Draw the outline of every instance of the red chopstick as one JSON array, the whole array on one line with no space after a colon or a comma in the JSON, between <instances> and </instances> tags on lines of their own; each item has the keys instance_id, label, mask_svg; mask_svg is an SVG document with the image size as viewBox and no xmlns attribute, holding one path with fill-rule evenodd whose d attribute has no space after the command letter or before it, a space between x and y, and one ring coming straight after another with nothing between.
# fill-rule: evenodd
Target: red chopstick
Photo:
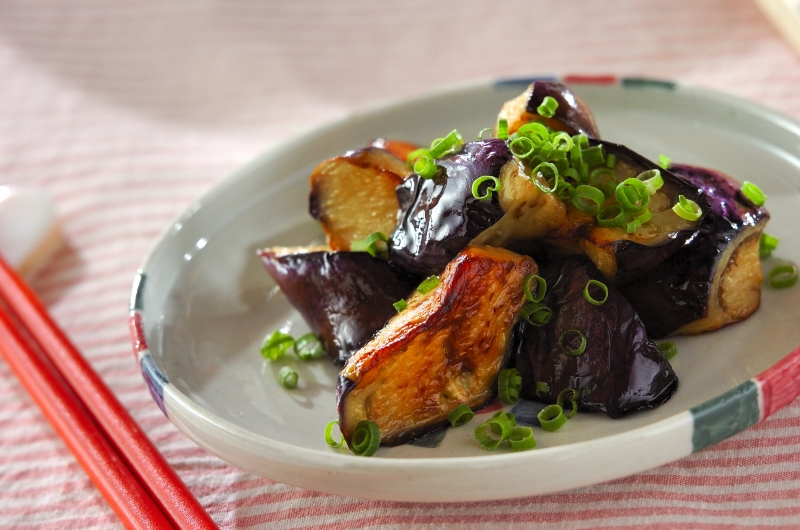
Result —
<instances>
[{"instance_id":1,"label":"red chopstick","mask_svg":"<svg viewBox=\"0 0 800 530\"><path fill-rule=\"evenodd\" d=\"M153 500L177 529L218 529L216 525L129 414L52 319L44 305L28 284L0 257L0 296L28 332L30 336L57 369L97 422L104 433Z\"/></svg>"}]
</instances>

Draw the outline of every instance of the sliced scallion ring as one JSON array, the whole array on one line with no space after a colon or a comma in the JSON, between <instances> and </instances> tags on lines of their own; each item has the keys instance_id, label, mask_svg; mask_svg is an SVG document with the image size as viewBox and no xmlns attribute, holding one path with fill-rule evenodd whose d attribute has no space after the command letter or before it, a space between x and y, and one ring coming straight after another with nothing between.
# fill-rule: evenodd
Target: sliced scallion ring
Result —
<instances>
[{"instance_id":1,"label":"sliced scallion ring","mask_svg":"<svg viewBox=\"0 0 800 530\"><path fill-rule=\"evenodd\" d=\"M532 141L532 143L538 146L549 139L550 135L549 129L543 124L536 122L530 122L525 124L518 129L516 133L518 137L526 137Z\"/></svg>"},{"instance_id":2,"label":"sliced scallion ring","mask_svg":"<svg viewBox=\"0 0 800 530\"><path fill-rule=\"evenodd\" d=\"M571 411L565 413L566 418L571 418L576 414L578 407L578 399L580 396L580 390L573 388L566 388L560 392L557 398L557 404L563 408L567 399L571 402L572 406Z\"/></svg>"},{"instance_id":3,"label":"sliced scallion ring","mask_svg":"<svg viewBox=\"0 0 800 530\"><path fill-rule=\"evenodd\" d=\"M294 352L300 360L307 361L323 358L325 351L321 341L314 333L309 332L298 338L294 343Z\"/></svg>"},{"instance_id":4,"label":"sliced scallion ring","mask_svg":"<svg viewBox=\"0 0 800 530\"><path fill-rule=\"evenodd\" d=\"M635 178L628 178L621 183L616 187L615 194L618 203L625 211L630 212L640 211L648 206L650 199L650 195L645 185L642 181Z\"/></svg>"},{"instance_id":5,"label":"sliced scallion ring","mask_svg":"<svg viewBox=\"0 0 800 530\"><path fill-rule=\"evenodd\" d=\"M478 141L486 139L490 139L493 138L494 132L492 128L483 128L479 133L477 139ZM488 137L483 136L488 133Z\"/></svg>"},{"instance_id":6,"label":"sliced scallion ring","mask_svg":"<svg viewBox=\"0 0 800 530\"><path fill-rule=\"evenodd\" d=\"M606 161L604 149L602 145L596 145L583 150L582 155L584 162L591 167L600 166L605 166Z\"/></svg>"},{"instance_id":7,"label":"sliced scallion ring","mask_svg":"<svg viewBox=\"0 0 800 530\"><path fill-rule=\"evenodd\" d=\"M610 169L604 167L600 167L592 171L588 179L588 184L602 191L605 197L611 197L615 192L617 185L617 178L615 173Z\"/></svg>"},{"instance_id":8,"label":"sliced scallion ring","mask_svg":"<svg viewBox=\"0 0 800 530\"><path fill-rule=\"evenodd\" d=\"M558 339L558 343L561 351L567 355L576 356L582 355L585 351L587 343L586 337L578 330L574 329L570 329L562 333ZM578 343L574 348L570 347L569 343L574 342L577 337Z\"/></svg>"},{"instance_id":9,"label":"sliced scallion ring","mask_svg":"<svg viewBox=\"0 0 800 530\"><path fill-rule=\"evenodd\" d=\"M659 169L651 169L640 173L636 178L644 183L650 196L654 194L663 186L664 182L663 178Z\"/></svg>"},{"instance_id":10,"label":"sliced scallion ring","mask_svg":"<svg viewBox=\"0 0 800 530\"><path fill-rule=\"evenodd\" d=\"M554 432L560 429L565 424L567 419L563 411L563 407L557 404L552 404L545 407L538 412L537 417L542 428L544 430L548 432Z\"/></svg>"},{"instance_id":11,"label":"sliced scallion ring","mask_svg":"<svg viewBox=\"0 0 800 530\"><path fill-rule=\"evenodd\" d=\"M520 311L520 316L526 320L530 324L538 327L546 325L552 317L552 310L543 304L534 302L531 302L524 304Z\"/></svg>"},{"instance_id":12,"label":"sliced scallion ring","mask_svg":"<svg viewBox=\"0 0 800 530\"><path fill-rule=\"evenodd\" d=\"M550 140L555 149L562 153L569 152L573 148L574 142L571 136L564 132L557 132L552 136Z\"/></svg>"},{"instance_id":13,"label":"sliced scallion ring","mask_svg":"<svg viewBox=\"0 0 800 530\"><path fill-rule=\"evenodd\" d=\"M702 215L702 210L696 202L681 195L679 195L679 201L674 205L672 209L679 217L692 222L698 220Z\"/></svg>"},{"instance_id":14,"label":"sliced scallion ring","mask_svg":"<svg viewBox=\"0 0 800 530\"><path fill-rule=\"evenodd\" d=\"M474 181L471 189L473 197L480 201L492 200L493 192L496 192L502 189L501 181L497 177L491 176L482 176ZM481 185L488 182L492 183L486 187L483 194L481 194L480 189Z\"/></svg>"},{"instance_id":15,"label":"sliced scallion ring","mask_svg":"<svg viewBox=\"0 0 800 530\"><path fill-rule=\"evenodd\" d=\"M341 447L344 443L344 439L343 435L338 442L333 438L332 431L334 426L339 426L339 420L331 420L326 426L324 433L324 437L326 442L330 447L337 448Z\"/></svg>"},{"instance_id":16,"label":"sliced scallion ring","mask_svg":"<svg viewBox=\"0 0 800 530\"><path fill-rule=\"evenodd\" d=\"M767 197L759 187L751 182L747 181L742 182L741 190L742 194L750 200L755 206L760 207L765 203Z\"/></svg>"},{"instance_id":17,"label":"sliced scallion ring","mask_svg":"<svg viewBox=\"0 0 800 530\"><path fill-rule=\"evenodd\" d=\"M620 226L625 223L627 216L623 209L618 205L609 205L600 210L600 211L597 215L597 221L599 226L609 228Z\"/></svg>"},{"instance_id":18,"label":"sliced scallion ring","mask_svg":"<svg viewBox=\"0 0 800 530\"><path fill-rule=\"evenodd\" d=\"M527 137L523 136L519 136L509 143L509 149L512 153L512 154L521 159L529 158L535 154L536 148L533 142Z\"/></svg>"},{"instance_id":19,"label":"sliced scallion ring","mask_svg":"<svg viewBox=\"0 0 800 530\"><path fill-rule=\"evenodd\" d=\"M640 227L651 219L652 215L649 209L645 209L641 214L630 214L634 217L631 221L626 224L626 233L633 233Z\"/></svg>"},{"instance_id":20,"label":"sliced scallion ring","mask_svg":"<svg viewBox=\"0 0 800 530\"><path fill-rule=\"evenodd\" d=\"M432 275L427 278L421 282L417 289L421 294L426 294L434 289L439 285L440 281L438 276Z\"/></svg>"},{"instance_id":21,"label":"sliced scallion ring","mask_svg":"<svg viewBox=\"0 0 800 530\"><path fill-rule=\"evenodd\" d=\"M293 389L297 387L299 377L297 372L289 366L285 366L280 369L278 374L278 378L280 382L285 388L289 389Z\"/></svg>"},{"instance_id":22,"label":"sliced scallion ring","mask_svg":"<svg viewBox=\"0 0 800 530\"><path fill-rule=\"evenodd\" d=\"M502 402L508 404L514 404L519 398L519 393L522 387L522 378L520 372L515 368L501 370L498 376L498 394Z\"/></svg>"},{"instance_id":23,"label":"sliced scallion ring","mask_svg":"<svg viewBox=\"0 0 800 530\"><path fill-rule=\"evenodd\" d=\"M358 423L351 440L351 448L354 454L361 456L373 456L379 447L381 439L381 435L380 430L376 422L368 420L363 420Z\"/></svg>"},{"instance_id":24,"label":"sliced scallion ring","mask_svg":"<svg viewBox=\"0 0 800 530\"><path fill-rule=\"evenodd\" d=\"M770 257L773 251L778 248L779 239L766 233L762 233L760 237L759 244L759 257L763 259Z\"/></svg>"},{"instance_id":25,"label":"sliced scallion ring","mask_svg":"<svg viewBox=\"0 0 800 530\"><path fill-rule=\"evenodd\" d=\"M572 204L579 210L590 215L595 216L599 213L600 208L605 201L605 197L602 191L592 186L586 185L579 185L576 189L572 199Z\"/></svg>"},{"instance_id":26,"label":"sliced scallion ring","mask_svg":"<svg viewBox=\"0 0 800 530\"><path fill-rule=\"evenodd\" d=\"M549 96L545 96L541 104L537 108L537 114L543 117L548 118L552 118L555 114L558 107L558 102L553 97Z\"/></svg>"},{"instance_id":27,"label":"sliced scallion ring","mask_svg":"<svg viewBox=\"0 0 800 530\"><path fill-rule=\"evenodd\" d=\"M535 448L536 444L533 433L533 429L531 427L523 426L515 426L512 430L511 434L508 439L512 450L516 452L528 450Z\"/></svg>"},{"instance_id":28,"label":"sliced scallion ring","mask_svg":"<svg viewBox=\"0 0 800 530\"><path fill-rule=\"evenodd\" d=\"M768 277L770 284L773 288L781 289L790 287L797 283L798 277L797 267L793 264L785 264L776 266L768 273Z\"/></svg>"},{"instance_id":29,"label":"sliced scallion ring","mask_svg":"<svg viewBox=\"0 0 800 530\"><path fill-rule=\"evenodd\" d=\"M500 414L494 416L484 423L478 426L474 432L475 437L481 447L487 450L493 450L497 448L503 440L507 439L511 434L514 426L509 418L504 414ZM492 435L496 433L497 439Z\"/></svg>"},{"instance_id":30,"label":"sliced scallion ring","mask_svg":"<svg viewBox=\"0 0 800 530\"><path fill-rule=\"evenodd\" d=\"M536 381L535 384L535 395L539 396L549 391L549 386L547 382L540 381Z\"/></svg>"},{"instance_id":31,"label":"sliced scallion ring","mask_svg":"<svg viewBox=\"0 0 800 530\"><path fill-rule=\"evenodd\" d=\"M523 290L525 299L531 302L541 302L545 296L547 287L546 280L541 276L534 274L527 274L523 280ZM537 282L535 292L531 287L533 281Z\"/></svg>"},{"instance_id":32,"label":"sliced scallion ring","mask_svg":"<svg viewBox=\"0 0 800 530\"><path fill-rule=\"evenodd\" d=\"M264 357L272 361L276 361L282 358L288 349L294 344L294 340L292 336L277 330L265 338L261 348L261 352Z\"/></svg>"},{"instance_id":33,"label":"sliced scallion ring","mask_svg":"<svg viewBox=\"0 0 800 530\"><path fill-rule=\"evenodd\" d=\"M505 140L508 139L509 133L508 121L503 118L498 119L497 126L497 138Z\"/></svg>"},{"instance_id":34,"label":"sliced scallion ring","mask_svg":"<svg viewBox=\"0 0 800 530\"><path fill-rule=\"evenodd\" d=\"M613 170L615 168L616 164L616 156L613 154L608 154L607 158L606 159L606 167Z\"/></svg>"},{"instance_id":35,"label":"sliced scallion ring","mask_svg":"<svg viewBox=\"0 0 800 530\"><path fill-rule=\"evenodd\" d=\"M472 420L474 416L474 413L466 403L462 403L451 411L448 416L448 420L453 427L457 427L465 424Z\"/></svg>"},{"instance_id":36,"label":"sliced scallion ring","mask_svg":"<svg viewBox=\"0 0 800 530\"><path fill-rule=\"evenodd\" d=\"M531 181L538 189L544 193L551 193L557 190L559 182L559 172L557 168L553 163L547 162L542 162L535 167L531 172ZM536 176L540 175L549 181L551 177L553 180L552 187L547 187L541 184Z\"/></svg>"},{"instance_id":37,"label":"sliced scallion ring","mask_svg":"<svg viewBox=\"0 0 800 530\"><path fill-rule=\"evenodd\" d=\"M426 148L420 148L411 152L407 157L407 164L413 168L416 160L420 157L424 155L430 156L430 150Z\"/></svg>"},{"instance_id":38,"label":"sliced scallion ring","mask_svg":"<svg viewBox=\"0 0 800 530\"><path fill-rule=\"evenodd\" d=\"M375 257L388 253L388 237L383 232L377 231L370 234L363 240L356 240L351 243L350 250L354 252L366 252Z\"/></svg>"},{"instance_id":39,"label":"sliced scallion ring","mask_svg":"<svg viewBox=\"0 0 800 530\"><path fill-rule=\"evenodd\" d=\"M436 175L438 168L432 156L423 154L414 161L413 171L423 178L428 179L432 178Z\"/></svg>"},{"instance_id":40,"label":"sliced scallion ring","mask_svg":"<svg viewBox=\"0 0 800 530\"><path fill-rule=\"evenodd\" d=\"M402 299L394 303L393 304L394 309L395 308L398 313L402 312L407 306L407 303L405 299Z\"/></svg>"},{"instance_id":41,"label":"sliced scallion ring","mask_svg":"<svg viewBox=\"0 0 800 530\"><path fill-rule=\"evenodd\" d=\"M666 169L664 170L669 169L669 167L671 163L671 158L665 155L661 154L660 154L658 158L659 159L658 164L661 168Z\"/></svg>"},{"instance_id":42,"label":"sliced scallion ring","mask_svg":"<svg viewBox=\"0 0 800 530\"><path fill-rule=\"evenodd\" d=\"M609 294L608 287L603 283L597 280L590 279L584 288L583 293L584 298L591 304L598 306L604 304L608 299ZM590 291L590 287L595 287L600 289L603 293L602 299L597 299L593 297Z\"/></svg>"},{"instance_id":43,"label":"sliced scallion ring","mask_svg":"<svg viewBox=\"0 0 800 530\"><path fill-rule=\"evenodd\" d=\"M674 342L669 341L663 342L656 344L666 359L672 359L678 352L677 348Z\"/></svg>"},{"instance_id":44,"label":"sliced scallion ring","mask_svg":"<svg viewBox=\"0 0 800 530\"><path fill-rule=\"evenodd\" d=\"M430 150L430 155L435 159L441 158L446 155L458 151L463 144L463 138L457 130L453 130L445 137L438 141L436 139L432 144Z\"/></svg>"}]
</instances>

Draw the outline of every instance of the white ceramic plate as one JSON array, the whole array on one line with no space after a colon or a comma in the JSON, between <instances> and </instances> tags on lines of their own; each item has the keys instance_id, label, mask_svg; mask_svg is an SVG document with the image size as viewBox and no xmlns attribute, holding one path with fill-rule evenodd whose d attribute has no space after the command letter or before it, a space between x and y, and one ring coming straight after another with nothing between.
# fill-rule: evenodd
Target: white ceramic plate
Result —
<instances>
[{"instance_id":1,"label":"white ceramic plate","mask_svg":"<svg viewBox=\"0 0 800 530\"><path fill-rule=\"evenodd\" d=\"M764 418L796 397L800 358L800 287L780 291L765 287L761 309L746 322L705 336L676 339L680 353L672 362L681 382L678 393L662 407L615 421L599 414L579 414L555 434L536 429L537 449L523 453L485 452L475 444L471 428L451 429L415 444L380 449L375 457L365 458L329 448L322 437L325 424L336 417L334 392L337 370L329 362L295 363L301 379L300 388L287 392L277 381L277 371L258 352L263 337L276 328L289 328L296 337L308 328L278 290L254 254L257 248L274 245L297 245L322 240L321 232L307 213L308 176L320 161L380 137L426 142L456 127L467 136L494 124L500 104L524 90L530 79L474 84L371 110L292 139L236 172L190 206L161 236L136 279L131 299L132 338L146 379L161 410L189 437L214 454L249 471L297 486L349 496L403 501L462 501L516 497L562 490L613 479L673 461L725 438ZM800 125L771 111L731 97L671 83L611 78L589 79L565 78L593 109L603 136L655 159L662 152L678 162L712 167L762 186L772 218L767 230L782 239L776 255L800 263ZM518 416L535 413L536 407L522 403Z\"/></svg>"}]
</instances>

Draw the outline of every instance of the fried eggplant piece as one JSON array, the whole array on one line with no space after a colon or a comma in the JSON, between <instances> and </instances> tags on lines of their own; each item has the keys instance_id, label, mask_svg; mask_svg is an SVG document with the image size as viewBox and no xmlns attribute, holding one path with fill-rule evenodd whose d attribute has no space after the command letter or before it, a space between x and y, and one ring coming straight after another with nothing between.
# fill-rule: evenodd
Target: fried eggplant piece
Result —
<instances>
[{"instance_id":1,"label":"fried eggplant piece","mask_svg":"<svg viewBox=\"0 0 800 530\"><path fill-rule=\"evenodd\" d=\"M642 409L657 407L671 397L677 389L678 378L655 343L647 338L645 327L632 307L613 286L608 285L608 299L601 305L593 305L586 300L583 292L589 280L606 281L600 271L585 257L572 257L546 267L541 275L546 279L548 288L543 303L553 311L552 319L544 326L535 326L524 320L519 321L514 343L514 362L522 376L523 384L521 394L523 398L555 404L560 392L568 388L579 389L578 410L604 412L614 419ZM577 331L586 339L585 350L576 356L566 352L577 349L581 341ZM589 289L595 299L602 299L602 290ZM536 382L546 383L548 389L537 393Z\"/></svg>"},{"instance_id":2,"label":"fried eggplant piece","mask_svg":"<svg viewBox=\"0 0 800 530\"><path fill-rule=\"evenodd\" d=\"M509 125L509 134L514 133L524 124L534 121L540 121L552 129L566 132L570 134L583 133L592 138L600 138L599 132L593 114L587 105L568 87L560 83L549 81L535 81L519 96L506 102L501 109L498 118L507 120ZM559 104L552 118L544 118L536 112L546 96L554 98Z\"/></svg>"},{"instance_id":3,"label":"fried eggplant piece","mask_svg":"<svg viewBox=\"0 0 800 530\"><path fill-rule=\"evenodd\" d=\"M410 275L385 260L373 257L364 252L331 251L325 247L274 247L261 250L259 254L266 268L292 304L302 314L312 331L320 337L327 352L333 360L342 363L361 347L396 314L393 303L406 297L419 283L422 278Z\"/></svg>"},{"instance_id":4,"label":"fried eggplant piece","mask_svg":"<svg viewBox=\"0 0 800 530\"><path fill-rule=\"evenodd\" d=\"M368 343L351 357L340 374L337 391L341 432L349 443L358 423L365 419L378 423L384 445L398 445L447 425L447 416L458 404L465 403L475 410L489 403L496 395L496 379L508 356L512 331L524 299L522 283L526 275L538 271L534 260L505 250L488 247L470 246L456 256L443 272L438 287L423 295L417 294L408 301L408 306L398 314Z\"/></svg>"},{"instance_id":5,"label":"fried eggplant piece","mask_svg":"<svg viewBox=\"0 0 800 530\"><path fill-rule=\"evenodd\" d=\"M309 212L314 219L319 220L332 250L349 250L354 241L363 239L373 232L379 231L388 235L396 228L399 205L394 189L412 172L405 162L384 149L369 147L321 162L311 175L311 189L309 203Z\"/></svg>"}]
</instances>

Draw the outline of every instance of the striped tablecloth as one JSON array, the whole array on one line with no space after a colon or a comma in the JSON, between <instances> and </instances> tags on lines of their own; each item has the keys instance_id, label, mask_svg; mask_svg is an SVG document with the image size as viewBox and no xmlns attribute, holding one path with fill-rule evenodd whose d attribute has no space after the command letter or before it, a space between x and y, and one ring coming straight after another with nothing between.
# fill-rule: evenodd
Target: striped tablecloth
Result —
<instances>
[{"instance_id":1,"label":"striped tablecloth","mask_svg":"<svg viewBox=\"0 0 800 530\"><path fill-rule=\"evenodd\" d=\"M2 183L41 187L55 196L67 244L32 281L54 315L222 528L473 528L518 527L559 528L635 527L639 529L774 527L800 527L800 405L797 401L766 421L725 442L673 464L621 480L559 494L497 502L429 505L355 500L298 489L243 472L200 449L173 426L150 398L131 350L127 320L127 299L133 275L159 232L191 200L241 164L288 137L377 102L422 94L436 87L481 78L501 78L544 73L620 74L675 79L737 95L800 118L800 61L750 1L713 0L582 2L515 1L506 3L457 0L394 3L363 0L324 2L129 0L0 0L0 172ZM120 523L5 364L0 359L0 528L113 528Z\"/></svg>"}]
</instances>

